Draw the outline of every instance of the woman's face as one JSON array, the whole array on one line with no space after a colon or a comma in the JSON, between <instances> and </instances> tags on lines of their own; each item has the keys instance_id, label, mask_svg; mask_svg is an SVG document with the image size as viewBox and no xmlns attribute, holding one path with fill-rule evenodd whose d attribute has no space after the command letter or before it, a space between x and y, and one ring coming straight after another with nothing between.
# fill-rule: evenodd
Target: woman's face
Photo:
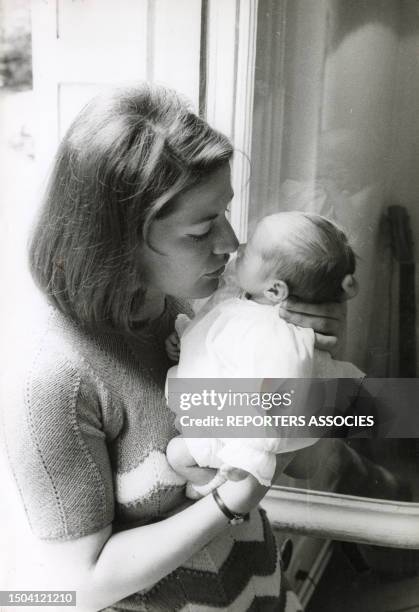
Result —
<instances>
[{"instance_id":1,"label":"woman's face","mask_svg":"<svg viewBox=\"0 0 419 612\"><path fill-rule=\"evenodd\" d=\"M237 248L238 242L231 226L226 218L226 212L233 195L230 176L230 167L227 163L196 185L175 198L172 212L164 218L154 220L151 225L148 238L148 245L142 245L140 251L141 267L145 275L146 285L151 292L183 298L192 299L207 297L216 289L229 257Z\"/></svg>"}]
</instances>

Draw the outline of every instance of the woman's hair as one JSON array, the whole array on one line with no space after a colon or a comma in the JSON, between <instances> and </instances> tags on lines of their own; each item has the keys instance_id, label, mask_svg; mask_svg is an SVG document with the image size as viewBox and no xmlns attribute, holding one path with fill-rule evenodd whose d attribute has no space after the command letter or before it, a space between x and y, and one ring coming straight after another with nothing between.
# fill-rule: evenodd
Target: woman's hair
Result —
<instances>
[{"instance_id":1,"label":"woman's hair","mask_svg":"<svg viewBox=\"0 0 419 612\"><path fill-rule=\"evenodd\" d=\"M243 289L251 293L257 293L266 281L273 278L286 282L291 296L308 303L320 303L343 300L345 292L342 286L342 282L345 276L355 274L356 258L345 234L338 226L321 215L299 212L283 212L265 217L257 226L242 258L238 263L238 280Z\"/></svg>"},{"instance_id":2,"label":"woman's hair","mask_svg":"<svg viewBox=\"0 0 419 612\"><path fill-rule=\"evenodd\" d=\"M114 90L93 99L77 116L60 145L41 214L33 233L30 248L30 268L35 281L53 304L84 326L92 328L109 328L130 332L132 315L144 301L145 291L138 254L138 245L146 240L151 221L169 214L173 199L230 160L233 150L230 141L193 113L186 102L174 92L165 88L145 85L140 87Z\"/></svg>"}]
</instances>

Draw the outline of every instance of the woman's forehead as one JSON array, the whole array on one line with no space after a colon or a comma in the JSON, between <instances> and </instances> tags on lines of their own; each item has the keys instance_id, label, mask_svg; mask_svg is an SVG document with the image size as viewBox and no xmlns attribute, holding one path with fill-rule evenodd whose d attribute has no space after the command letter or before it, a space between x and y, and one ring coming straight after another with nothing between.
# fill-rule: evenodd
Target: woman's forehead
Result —
<instances>
[{"instance_id":1,"label":"woman's forehead","mask_svg":"<svg viewBox=\"0 0 419 612\"><path fill-rule=\"evenodd\" d=\"M175 219L180 223L201 223L217 216L226 206L231 200L234 194L231 184L230 167L227 163L218 169L189 189L178 195L174 200L173 212L166 219Z\"/></svg>"}]
</instances>

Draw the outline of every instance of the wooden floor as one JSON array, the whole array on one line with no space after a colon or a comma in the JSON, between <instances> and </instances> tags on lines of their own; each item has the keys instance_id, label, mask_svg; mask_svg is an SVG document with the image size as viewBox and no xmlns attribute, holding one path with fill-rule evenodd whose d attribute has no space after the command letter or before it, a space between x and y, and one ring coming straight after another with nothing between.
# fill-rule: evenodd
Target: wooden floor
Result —
<instances>
[{"instance_id":1,"label":"wooden floor","mask_svg":"<svg viewBox=\"0 0 419 612\"><path fill-rule=\"evenodd\" d=\"M398 577L385 578L378 576L376 572L366 569L357 571L344 553L339 543L336 543L331 559L307 607L305 612L419 612L419 574L413 577L403 578ZM399 551L395 551L395 556L400 555ZM395 567L400 566L396 560Z\"/></svg>"}]
</instances>

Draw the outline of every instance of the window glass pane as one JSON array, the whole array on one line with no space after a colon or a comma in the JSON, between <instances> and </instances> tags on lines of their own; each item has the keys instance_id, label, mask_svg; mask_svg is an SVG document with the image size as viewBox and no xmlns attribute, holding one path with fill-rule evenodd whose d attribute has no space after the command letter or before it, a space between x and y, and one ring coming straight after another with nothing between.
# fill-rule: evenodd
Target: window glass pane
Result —
<instances>
[{"instance_id":1,"label":"window glass pane","mask_svg":"<svg viewBox=\"0 0 419 612\"><path fill-rule=\"evenodd\" d=\"M388 204L403 203L414 238L419 232L415 205L419 194L417 178L410 179L412 159L419 165L417 148L413 147L411 133L417 134L418 122L410 108L416 108L419 117L417 86L410 84L419 82L417 58L418 38L412 43L412 24L418 18L413 4L372 0L367 3L327 0L319 2L263 0L259 3L249 224L250 233L261 216L280 211L297 210L321 213L343 227L357 255L356 274L360 289L357 297L349 303L347 358L370 376L383 377L412 376L402 371L398 338L400 319L404 316L398 301L400 277L399 264L393 257L387 215ZM418 442L413 440L360 440L347 442L323 440L320 452L321 472L305 483L307 487L335 490L352 494L396 499L419 498L413 475L419 452ZM414 355L415 321L411 319L410 340ZM407 307L414 310L414 292ZM301 482L289 480L289 485L300 486ZM403 186L400 176L406 177L407 189ZM405 484L410 478L411 485L409 493Z\"/></svg>"}]
</instances>

